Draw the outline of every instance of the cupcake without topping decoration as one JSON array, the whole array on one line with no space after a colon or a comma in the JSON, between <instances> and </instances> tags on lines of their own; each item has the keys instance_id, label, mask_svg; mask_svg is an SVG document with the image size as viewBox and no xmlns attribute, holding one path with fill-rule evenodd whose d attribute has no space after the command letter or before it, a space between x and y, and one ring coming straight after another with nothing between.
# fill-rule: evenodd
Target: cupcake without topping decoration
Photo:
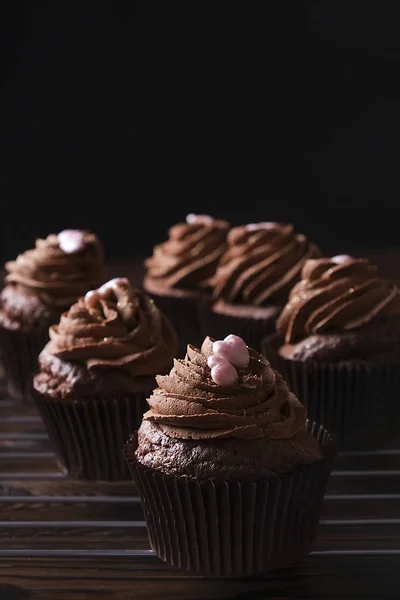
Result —
<instances>
[{"instance_id":1,"label":"cupcake without topping decoration","mask_svg":"<svg viewBox=\"0 0 400 600\"><path fill-rule=\"evenodd\" d=\"M58 321L62 313L70 307L80 296L93 287L97 287L105 281L105 269L102 245L95 234L87 231L73 230L64 230L57 235L53 233L44 239L37 239L34 248L19 255L16 260L5 263L6 275L0 298L0 345L2 358L8 377L10 395L17 399L29 399L31 394L32 373L36 367L38 354L48 340L48 327Z\"/></svg>"},{"instance_id":2,"label":"cupcake without topping decoration","mask_svg":"<svg viewBox=\"0 0 400 600\"><path fill-rule=\"evenodd\" d=\"M154 247L153 255L144 261L145 273L143 284L143 288L157 303L173 324L178 333L180 340L180 352L184 355L188 341L200 343L197 305L199 299L208 293L210 278L214 275L217 264L226 248L226 239L230 226L228 222L208 215L188 214L185 221L177 224L170 228L168 234L168 240Z\"/></svg>"},{"instance_id":3,"label":"cupcake without topping decoration","mask_svg":"<svg viewBox=\"0 0 400 600\"><path fill-rule=\"evenodd\" d=\"M192 571L213 576L244 576L289 564L307 553L315 537L321 503L335 451L331 436L316 424L307 424L305 408L289 390L282 378L259 353L248 347L240 337L230 334L222 341L206 337L200 349L189 344L185 359L176 359L169 375L157 377L158 386L148 400L150 410L144 414L140 429L125 445L125 456L142 498L151 544L157 555L170 564ZM287 511L288 519L279 510Z\"/></svg>"},{"instance_id":4,"label":"cupcake without topping decoration","mask_svg":"<svg viewBox=\"0 0 400 600\"><path fill-rule=\"evenodd\" d=\"M400 290L394 282L379 276L377 267L367 259L339 255L334 257L307 261L303 267L302 278L292 289L288 302L276 322L276 334L266 339L263 344L263 350L274 365L285 377L298 396L307 406L310 414L338 433L341 439L351 429L353 420L359 420L361 414L371 412L389 396L400 389Z\"/></svg>"},{"instance_id":5,"label":"cupcake without topping decoration","mask_svg":"<svg viewBox=\"0 0 400 600\"><path fill-rule=\"evenodd\" d=\"M76 478L103 480L117 480L126 478L127 472L122 451L124 440L138 424L147 405L146 398L156 385L155 374L168 372L177 350L177 336L171 324L147 295L133 288L126 278L116 278L82 297L61 318L59 324L50 327L50 340L39 356L39 370L34 378L35 402L42 416L58 459L63 469Z\"/></svg>"},{"instance_id":6,"label":"cupcake without topping decoration","mask_svg":"<svg viewBox=\"0 0 400 600\"><path fill-rule=\"evenodd\" d=\"M291 224L265 222L233 227L228 234L228 248L220 260L215 274L211 280L212 292L212 301L204 303L201 313L202 333L209 332L215 337L222 337L231 331L245 338L255 348L259 351L261 339L273 329L276 318L287 300L289 291L295 282L299 280L303 264L309 258L320 256L320 250L303 235L295 232Z\"/></svg>"}]
</instances>

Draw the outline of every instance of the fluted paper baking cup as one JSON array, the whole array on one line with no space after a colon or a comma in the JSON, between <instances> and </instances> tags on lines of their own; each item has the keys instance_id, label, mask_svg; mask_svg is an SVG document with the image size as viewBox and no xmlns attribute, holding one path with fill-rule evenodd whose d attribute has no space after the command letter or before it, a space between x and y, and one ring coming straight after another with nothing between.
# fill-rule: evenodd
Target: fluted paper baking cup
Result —
<instances>
[{"instance_id":1,"label":"fluted paper baking cup","mask_svg":"<svg viewBox=\"0 0 400 600\"><path fill-rule=\"evenodd\" d=\"M127 439L140 424L143 414L148 408L146 400L147 394L141 393L129 396L110 398L93 397L88 399L77 399L59 400L49 399L35 392L34 399L48 433L50 441L61 469L77 479L100 481L118 481L129 479L129 474L123 454L123 448Z\"/></svg>"},{"instance_id":2,"label":"fluted paper baking cup","mask_svg":"<svg viewBox=\"0 0 400 600\"><path fill-rule=\"evenodd\" d=\"M209 577L245 577L290 565L305 556L312 548L316 537L323 498L335 454L335 449L332 437L325 429L314 423L309 423L309 430L320 443L325 453L325 458L305 467L300 467L289 474L251 481L227 480L201 480L183 476L177 477L166 475L144 466L129 451L126 456L132 476L136 483L143 505L151 547L159 558L174 567Z\"/></svg>"},{"instance_id":3,"label":"fluted paper baking cup","mask_svg":"<svg viewBox=\"0 0 400 600\"><path fill-rule=\"evenodd\" d=\"M213 311L209 302L203 302L199 304L199 315L202 339L208 336L214 339L223 339L230 334L234 334L242 338L248 346L260 352L261 342L266 336L272 332L275 326L275 320L278 313L278 309L276 309L276 315L272 306L271 309L271 314L268 318L256 317L250 317L234 315Z\"/></svg>"},{"instance_id":4,"label":"fluted paper baking cup","mask_svg":"<svg viewBox=\"0 0 400 600\"><path fill-rule=\"evenodd\" d=\"M274 334L263 341L261 351L274 368L281 374L300 401L306 406L309 418L323 424L327 428L334 433L340 445L352 434L359 431L377 411L389 403L394 395L399 394L400 386L400 365L377 365L351 362L331 363L312 361L296 361L283 358L277 351L282 342L278 335Z\"/></svg>"},{"instance_id":5,"label":"fluted paper baking cup","mask_svg":"<svg viewBox=\"0 0 400 600\"><path fill-rule=\"evenodd\" d=\"M10 397L17 401L24 402L28 402L32 401L33 391L32 386L33 376L38 369L38 357L41 351L49 339L48 331L35 333L31 332L15 331L0 327L0 343L1 359L7 379L7 390Z\"/></svg>"}]
</instances>

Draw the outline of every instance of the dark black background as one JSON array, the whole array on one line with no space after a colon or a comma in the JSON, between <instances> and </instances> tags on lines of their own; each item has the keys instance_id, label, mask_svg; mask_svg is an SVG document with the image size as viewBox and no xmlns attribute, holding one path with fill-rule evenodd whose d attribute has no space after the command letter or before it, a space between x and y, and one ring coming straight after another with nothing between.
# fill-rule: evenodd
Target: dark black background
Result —
<instances>
[{"instance_id":1,"label":"dark black background","mask_svg":"<svg viewBox=\"0 0 400 600\"><path fill-rule=\"evenodd\" d=\"M1 259L5 259L32 245L35 237L67 227L87 227L101 234L109 258L149 254L154 243L165 239L167 228L190 212L205 212L230 219L234 223L261 220L289 221L326 248L344 249L355 246L384 247L398 244L396 209L399 201L400 65L400 38L396 2L350 0L250 2L208 1L74 1L23 2L16 0L1 8L0 187Z\"/></svg>"}]
</instances>

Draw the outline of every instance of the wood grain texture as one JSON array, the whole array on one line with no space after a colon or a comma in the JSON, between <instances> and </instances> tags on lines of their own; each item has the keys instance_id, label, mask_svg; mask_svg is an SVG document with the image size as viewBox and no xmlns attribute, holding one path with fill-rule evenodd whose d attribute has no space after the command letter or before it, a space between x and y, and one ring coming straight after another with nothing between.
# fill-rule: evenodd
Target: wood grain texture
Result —
<instances>
[{"instance_id":1,"label":"wood grain texture","mask_svg":"<svg viewBox=\"0 0 400 600\"><path fill-rule=\"evenodd\" d=\"M210 580L174 570L160 561L150 550L141 506L134 483L93 483L71 480L60 471L38 414L33 407L16 405L2 393L0 397L0 600L51 600L138 599L211 600L221 598L240 600L276 599L385 600L399 598L400 540L400 411L398 399L393 399L393 405L371 416L370 425L354 436L337 458L324 501L318 538L313 553L297 565L259 578L240 580ZM137 264L127 266L115 264L111 270L112 276L130 273L135 284L139 281ZM377 262L384 263L386 275L396 276L399 251L385 262L383 253Z\"/></svg>"},{"instance_id":2,"label":"wood grain texture","mask_svg":"<svg viewBox=\"0 0 400 600\"><path fill-rule=\"evenodd\" d=\"M136 560L134 569L131 560L120 558L101 558L72 560L58 559L16 559L5 562L0 557L0 596L2 600L21 600L25 598L37 600L54 600L59 598L67 600L91 600L97 598L125 600L135 599L146 600L177 599L212 600L221 598L235 600L273 600L306 598L310 600L337 599L378 600L398 598L398 577L399 559L393 556L355 557L334 557L324 558L315 556L300 565L274 573L264 578L248 580L210 580L194 577L178 576L156 560Z\"/></svg>"}]
</instances>

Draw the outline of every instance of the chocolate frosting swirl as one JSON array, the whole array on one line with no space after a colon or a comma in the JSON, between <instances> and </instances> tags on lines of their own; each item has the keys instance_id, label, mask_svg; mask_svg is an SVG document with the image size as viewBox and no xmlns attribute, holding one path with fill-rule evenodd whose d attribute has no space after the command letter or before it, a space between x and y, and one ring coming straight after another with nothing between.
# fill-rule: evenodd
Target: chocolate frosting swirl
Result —
<instances>
[{"instance_id":1,"label":"chocolate frosting swirl","mask_svg":"<svg viewBox=\"0 0 400 600\"><path fill-rule=\"evenodd\" d=\"M169 370L177 348L177 338L171 324L147 295L140 291L133 289L127 279L116 279L106 284L97 291L90 292L82 298L61 316L60 324L50 327L50 341L44 349L44 354L52 355L67 361L85 363L88 369L101 368L120 368L133 377L153 375Z\"/></svg>"},{"instance_id":2,"label":"chocolate frosting swirl","mask_svg":"<svg viewBox=\"0 0 400 600\"><path fill-rule=\"evenodd\" d=\"M313 335L333 331L344 331L356 329L378 318L383 319L400 315L400 290L394 283L378 276L376 266L371 264L368 259L360 259L344 256L338 257L308 260L302 269L302 280L295 285L289 296L289 300L278 319L276 325L277 332L285 338L285 343L289 344Z\"/></svg>"},{"instance_id":3,"label":"chocolate frosting swirl","mask_svg":"<svg viewBox=\"0 0 400 600\"><path fill-rule=\"evenodd\" d=\"M5 278L5 283L15 285L24 288L40 297L44 304L61 311L66 309L88 290L98 286L104 281L105 273L102 247L96 235L86 231L79 232L75 231L81 238L79 247L74 251L66 251L62 249L59 236L51 233L46 239L37 239L35 247L19 255L16 260L7 262L5 268L8 273Z\"/></svg>"},{"instance_id":4,"label":"chocolate frosting swirl","mask_svg":"<svg viewBox=\"0 0 400 600\"><path fill-rule=\"evenodd\" d=\"M266 359L254 350L249 348L250 360L248 367L238 369L239 378L237 384L227 387L217 386L211 378L207 360L212 353L213 340L207 336L200 350L189 344L185 359L175 360L174 365L169 375L156 377L158 386L148 400L150 408L143 418L156 424L169 437L181 439L211 439L234 438L255 439L267 437L276 439L291 438L305 426L306 416L306 409L289 390L286 384L278 373L274 371Z\"/></svg>"},{"instance_id":5,"label":"chocolate frosting swirl","mask_svg":"<svg viewBox=\"0 0 400 600\"><path fill-rule=\"evenodd\" d=\"M281 303L285 302L290 289L300 277L301 269L306 259L320 255L319 249L307 240L305 236L294 232L293 226L289 224L271 223L262 223L252 225L233 227L228 235L228 248L221 260L211 283L213 287L213 296L215 301L222 300L231 304L235 303L248 304L256 306L263 306L274 302Z\"/></svg>"},{"instance_id":6,"label":"chocolate frosting swirl","mask_svg":"<svg viewBox=\"0 0 400 600\"><path fill-rule=\"evenodd\" d=\"M197 289L207 287L209 282L209 278L214 274L216 266L226 247L226 238L230 225L227 221L214 219L206 215L201 215L188 222L176 224L169 229L169 239L163 243L155 246L152 257L145 260L146 275L145 280L145 286L151 285L152 281L166 288Z\"/></svg>"}]
</instances>

